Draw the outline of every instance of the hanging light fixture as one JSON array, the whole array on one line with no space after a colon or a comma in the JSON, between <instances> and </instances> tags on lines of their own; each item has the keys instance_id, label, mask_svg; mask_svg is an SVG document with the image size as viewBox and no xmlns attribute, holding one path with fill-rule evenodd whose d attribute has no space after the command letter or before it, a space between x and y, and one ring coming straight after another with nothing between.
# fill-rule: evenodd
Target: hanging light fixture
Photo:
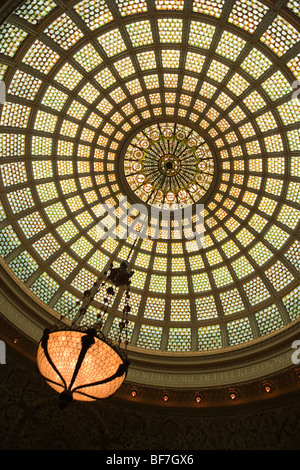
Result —
<instances>
[{"instance_id":1,"label":"hanging light fixture","mask_svg":"<svg viewBox=\"0 0 300 470\"><path fill-rule=\"evenodd\" d=\"M84 401L88 401L106 398L115 393L125 379L129 365L127 354L128 341L127 336L128 314L130 310L129 299L130 279L135 272L128 273L128 262L138 237L136 237L130 249L126 260L121 263L120 267L114 268L111 263L109 273L105 272L98 278L91 289L84 292L82 302L73 323L70 328L58 326L45 330L39 345L37 355L37 364L41 374L49 385L59 393L60 405L62 409L74 399ZM118 287L127 285L122 319L119 324L120 331L119 344L116 345L101 332L103 315L106 311L115 293L113 286ZM90 304L100 288L105 286L107 282L111 284L106 290L103 313L99 315L96 323L91 326L80 326ZM152 203L153 204L167 177L164 173L160 187L156 190ZM125 334L124 351L120 349L121 339ZM144 226L144 222L137 232L141 232Z\"/></svg>"},{"instance_id":2,"label":"hanging light fixture","mask_svg":"<svg viewBox=\"0 0 300 470\"><path fill-rule=\"evenodd\" d=\"M99 277L91 289L84 292L82 301L71 327L57 325L45 330L38 347L37 358L37 364L41 374L49 385L59 393L60 408L63 408L73 400L88 401L107 398L116 392L125 379L129 365L127 354L128 341L127 336L128 314L130 310L129 300L130 296L130 279L133 274L127 272L128 262L124 262L116 269L111 264L109 273L105 272ZM103 317L115 293L114 287L126 286L125 301L122 319L119 324L120 331L118 345L108 338L101 332ZM99 313L96 323L86 326L80 326L92 300L98 292L99 288L106 289L103 311ZM119 346L125 334L124 349Z\"/></svg>"}]
</instances>

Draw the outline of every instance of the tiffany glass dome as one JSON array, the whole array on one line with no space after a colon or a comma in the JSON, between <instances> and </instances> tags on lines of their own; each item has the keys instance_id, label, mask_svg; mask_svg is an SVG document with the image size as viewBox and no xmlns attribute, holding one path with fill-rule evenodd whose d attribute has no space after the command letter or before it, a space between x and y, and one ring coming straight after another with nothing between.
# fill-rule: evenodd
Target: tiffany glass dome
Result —
<instances>
[{"instance_id":1,"label":"tiffany glass dome","mask_svg":"<svg viewBox=\"0 0 300 470\"><path fill-rule=\"evenodd\" d=\"M144 203L151 204L161 209L176 210L199 202L207 192L213 179L214 171L214 164L212 155L204 140L194 131L178 124L165 123L152 126L138 133L130 144L126 151L124 165L126 180L133 191Z\"/></svg>"},{"instance_id":2,"label":"tiffany glass dome","mask_svg":"<svg viewBox=\"0 0 300 470\"><path fill-rule=\"evenodd\" d=\"M295 93L300 75L300 3L295 0L277 2L252 0L30 0L11 2L8 10L2 14L0 32L0 78L6 85L6 100L0 107L0 250L4 303L10 301L5 292L14 292L14 307L1 313L35 341L39 341L43 326L64 317L71 322L82 294L112 262L118 264L130 255L130 266L135 272L132 278L128 332L132 367L128 375L128 381L166 386L186 384L185 373L199 386L202 379L192 373L210 365L216 373L222 361L253 359L257 352L267 360L271 338L276 342L278 351L283 340L287 341L299 326L300 208L300 106ZM171 219L171 229L167 230L162 217L148 217L147 238L124 237L124 230L135 221L134 205L141 202L147 209L168 207L169 211L202 205L204 224L200 248L192 237L184 237L176 220ZM124 301L124 292L120 287L105 316L104 333L116 338ZM103 303L103 295L99 291L84 320L93 323ZM197 214L194 210L190 220L182 219L182 225L199 229ZM283 361L274 368L291 366L289 340ZM113 214L124 222L113 227L114 236L106 237L104 228L112 229ZM226 379L215 374L216 386ZM153 227L157 228L157 237L151 237ZM126 207L120 208L120 202L126 198Z\"/></svg>"}]
</instances>

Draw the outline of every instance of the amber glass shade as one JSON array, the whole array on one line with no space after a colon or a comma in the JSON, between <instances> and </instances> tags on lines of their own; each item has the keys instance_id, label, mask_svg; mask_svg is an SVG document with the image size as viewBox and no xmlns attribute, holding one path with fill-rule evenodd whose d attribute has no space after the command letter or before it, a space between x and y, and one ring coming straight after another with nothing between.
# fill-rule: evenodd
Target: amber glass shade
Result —
<instances>
[{"instance_id":1,"label":"amber glass shade","mask_svg":"<svg viewBox=\"0 0 300 470\"><path fill-rule=\"evenodd\" d=\"M71 329L51 331L46 330L38 348L37 362L40 372L49 385L59 393L62 399L88 401L106 398L112 395L121 385L125 379L128 365L127 360L123 358L116 348L108 343L104 337L100 338L93 329L83 331Z\"/></svg>"}]
</instances>

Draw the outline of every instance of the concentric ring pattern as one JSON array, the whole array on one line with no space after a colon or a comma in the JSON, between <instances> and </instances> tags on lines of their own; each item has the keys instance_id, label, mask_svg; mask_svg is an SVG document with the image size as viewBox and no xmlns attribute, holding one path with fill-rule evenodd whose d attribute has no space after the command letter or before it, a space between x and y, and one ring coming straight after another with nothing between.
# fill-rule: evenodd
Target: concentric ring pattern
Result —
<instances>
[{"instance_id":1,"label":"concentric ring pattern","mask_svg":"<svg viewBox=\"0 0 300 470\"><path fill-rule=\"evenodd\" d=\"M124 159L124 171L128 184L141 201L164 210L177 210L195 204L203 198L212 183L214 174L214 162L212 154L204 139L195 131L179 124L169 123L158 123L140 131L133 139L127 149Z\"/></svg>"},{"instance_id":2,"label":"concentric ring pattern","mask_svg":"<svg viewBox=\"0 0 300 470\"><path fill-rule=\"evenodd\" d=\"M1 255L6 265L31 293L61 315L75 315L74 305L112 258L116 264L128 256L133 240L119 237L104 238L99 225L100 220L109 226L111 218L103 209L103 203L115 208L116 216L121 217L118 202L128 194L119 171L119 160L135 135L143 129L163 122L184 126L197 132L213 152L218 178L204 204L205 230L201 250L193 241L179 238L177 225L172 226L171 240L167 238L164 225L159 226L159 239L139 239L134 247L131 260L135 273L132 281L129 323L130 346L150 351L212 351L247 344L276 332L296 321L299 315L300 105L293 97L293 83L300 78L300 36L299 1L274 2L253 0L92 0L74 1L34 0L22 2L1 26L0 77L6 83L7 99L1 107L0 162L1 193L0 220ZM114 338L123 306L124 294L120 289L106 317L104 328ZM90 309L88 319L92 321L102 303L101 291Z\"/></svg>"}]
</instances>

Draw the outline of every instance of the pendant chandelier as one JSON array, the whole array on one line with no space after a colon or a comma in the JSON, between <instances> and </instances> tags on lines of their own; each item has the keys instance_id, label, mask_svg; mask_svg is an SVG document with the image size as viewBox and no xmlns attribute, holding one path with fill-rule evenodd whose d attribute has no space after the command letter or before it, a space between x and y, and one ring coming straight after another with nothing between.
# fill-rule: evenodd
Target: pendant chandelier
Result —
<instances>
[{"instance_id":1,"label":"pendant chandelier","mask_svg":"<svg viewBox=\"0 0 300 470\"><path fill-rule=\"evenodd\" d=\"M73 400L89 401L106 398L115 393L125 380L129 364L127 356L127 349L128 341L127 336L128 314L130 310L129 300L130 296L130 279L135 272L128 272L128 261L138 238L136 236L127 256L127 260L122 262L119 268L114 268L111 263L109 273L105 272L99 276L91 289L84 292L82 302L73 323L70 328L54 326L50 329L46 329L38 347L37 360L39 370L46 381L52 388L60 393L60 405L62 409ZM115 293L113 286L117 287L126 286L125 304L123 310L123 317L119 324L120 332L118 346L101 332L103 316ZM107 283L111 283L106 289L103 312L99 314L97 321L93 326L81 326L81 322L90 304L101 286L103 289ZM169 173L173 168L173 162L169 161L154 195L150 194L146 202L149 203L151 198L153 205ZM136 235L142 232L146 222L145 220L136 231ZM125 334L124 351L120 349L121 339Z\"/></svg>"},{"instance_id":2,"label":"pendant chandelier","mask_svg":"<svg viewBox=\"0 0 300 470\"><path fill-rule=\"evenodd\" d=\"M127 271L128 266L127 262L122 262L119 268L114 268L112 264L109 271L101 274L90 290L85 291L77 313L71 326L56 325L44 331L43 336L38 346L37 363L39 370L44 379L55 391L59 392L60 407L63 408L73 400L86 401L92 401L106 398L115 393L125 380L129 364L127 356L127 347L128 343L127 332L130 291L130 279L133 274ZM103 316L112 300L115 293L114 287L120 287L126 286L125 300L122 319L119 324L119 340L116 344L102 333ZM103 310L99 312L96 323L92 325L81 325L83 318L99 289L105 289L105 293ZM122 338L124 342L124 348L121 349Z\"/></svg>"}]
</instances>

